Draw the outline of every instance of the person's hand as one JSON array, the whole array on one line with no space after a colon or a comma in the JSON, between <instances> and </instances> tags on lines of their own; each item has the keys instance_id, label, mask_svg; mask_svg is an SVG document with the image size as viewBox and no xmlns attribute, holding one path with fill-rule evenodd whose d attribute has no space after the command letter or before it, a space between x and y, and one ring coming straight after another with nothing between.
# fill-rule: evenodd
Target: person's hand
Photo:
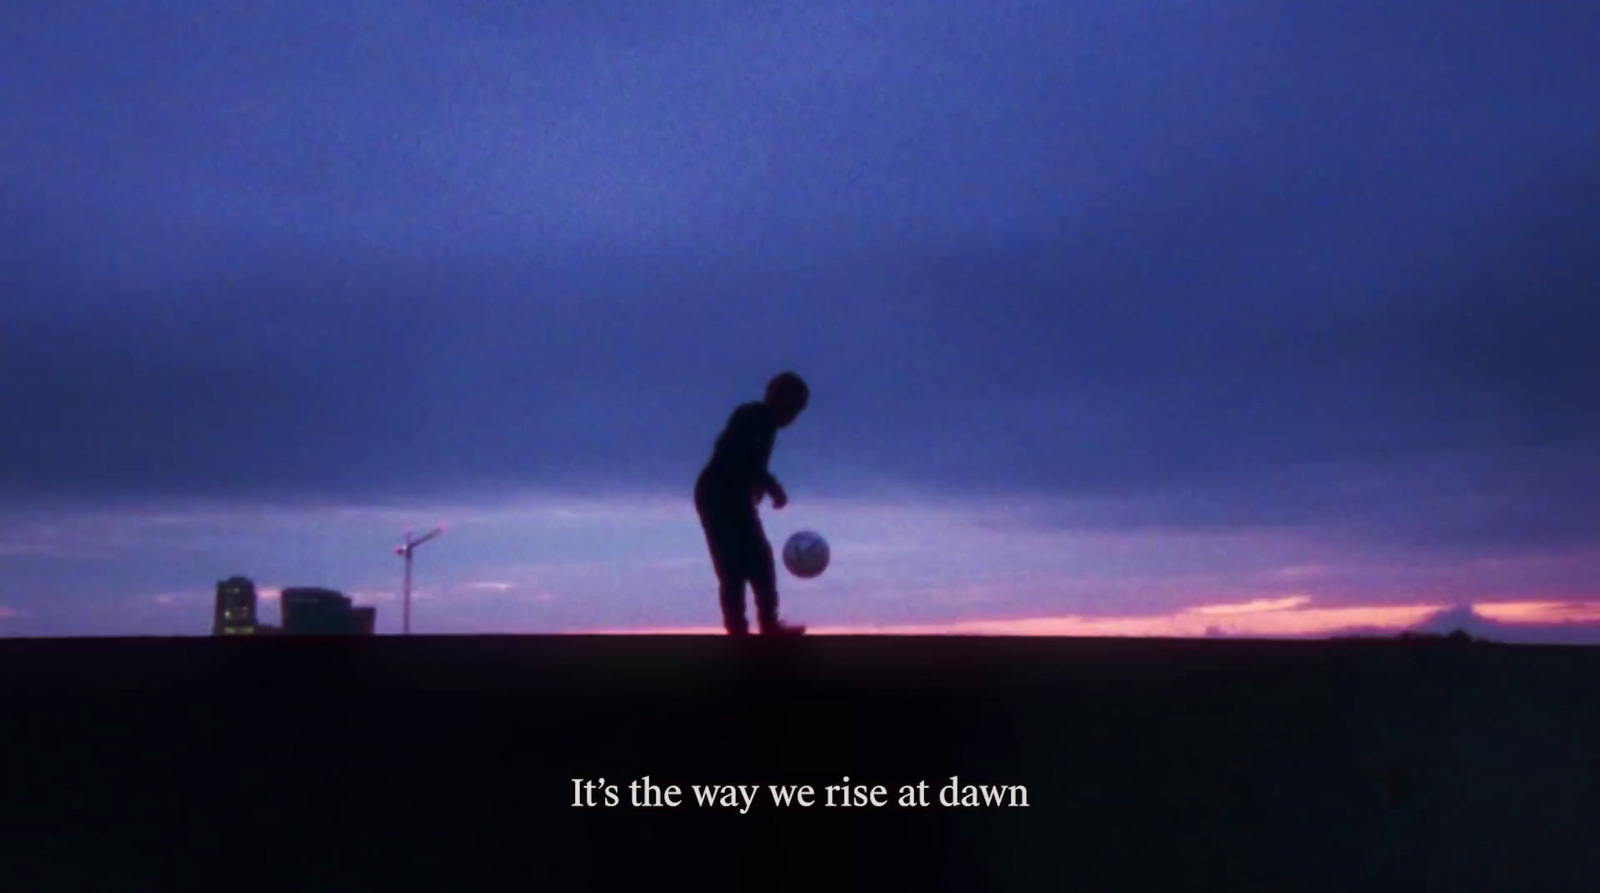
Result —
<instances>
[{"instance_id":1,"label":"person's hand","mask_svg":"<svg viewBox=\"0 0 1600 893\"><path fill-rule=\"evenodd\" d=\"M780 485L774 484L771 491L772 505L774 509L781 509L785 507L788 502L786 493Z\"/></svg>"}]
</instances>

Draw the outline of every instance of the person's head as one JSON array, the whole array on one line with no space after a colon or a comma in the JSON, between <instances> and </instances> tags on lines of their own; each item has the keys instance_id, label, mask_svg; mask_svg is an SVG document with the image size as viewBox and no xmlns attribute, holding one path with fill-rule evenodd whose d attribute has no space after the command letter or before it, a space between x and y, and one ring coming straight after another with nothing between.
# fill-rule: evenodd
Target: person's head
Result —
<instances>
[{"instance_id":1,"label":"person's head","mask_svg":"<svg viewBox=\"0 0 1600 893\"><path fill-rule=\"evenodd\" d=\"M767 385L764 402L774 410L780 427L788 426L806 407L809 400L809 388L799 376L792 372L783 372L773 378Z\"/></svg>"}]
</instances>

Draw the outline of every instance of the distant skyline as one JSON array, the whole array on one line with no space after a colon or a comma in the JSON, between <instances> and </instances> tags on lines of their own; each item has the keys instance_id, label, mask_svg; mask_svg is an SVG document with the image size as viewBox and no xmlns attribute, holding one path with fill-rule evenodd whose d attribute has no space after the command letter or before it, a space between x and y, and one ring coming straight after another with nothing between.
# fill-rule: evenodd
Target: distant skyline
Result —
<instances>
[{"instance_id":1,"label":"distant skyline","mask_svg":"<svg viewBox=\"0 0 1600 893\"><path fill-rule=\"evenodd\" d=\"M1402 5L1088 2L528 4L287 0L266 6L26 5L6 12L0 90L0 636L207 633L214 583L240 573L266 589L326 585L378 606L378 632L399 631L400 537L443 521L451 533L417 555L416 632L714 629L716 592L688 492L727 413L782 368L811 382L811 409L779 438L772 465L794 502L765 516L774 541L805 526L829 537L835 564L817 581L783 581L784 612L818 630L886 628L1248 635L1408 627L1469 605L1505 637L1600 641L1600 413L1600 170L1600 7L1426 0Z\"/></svg>"}]
</instances>

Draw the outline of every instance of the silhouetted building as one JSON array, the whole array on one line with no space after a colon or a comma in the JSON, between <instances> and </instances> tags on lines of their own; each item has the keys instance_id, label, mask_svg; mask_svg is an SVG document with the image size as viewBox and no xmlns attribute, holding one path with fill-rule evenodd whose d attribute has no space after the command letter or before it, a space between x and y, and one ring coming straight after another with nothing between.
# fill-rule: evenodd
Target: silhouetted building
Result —
<instances>
[{"instance_id":1,"label":"silhouetted building","mask_svg":"<svg viewBox=\"0 0 1600 893\"><path fill-rule=\"evenodd\" d=\"M282 633L288 635L349 635L357 632L357 621L350 599L337 591L319 588L302 587L283 589L280 597Z\"/></svg>"},{"instance_id":2,"label":"silhouetted building","mask_svg":"<svg viewBox=\"0 0 1600 893\"><path fill-rule=\"evenodd\" d=\"M214 611L213 635L253 634L257 627L257 595L254 584L249 578L234 577L217 583Z\"/></svg>"},{"instance_id":3,"label":"silhouetted building","mask_svg":"<svg viewBox=\"0 0 1600 893\"><path fill-rule=\"evenodd\" d=\"M375 631L375 622L376 606L357 606L352 609L355 625L355 634L366 635L373 635Z\"/></svg>"}]
</instances>

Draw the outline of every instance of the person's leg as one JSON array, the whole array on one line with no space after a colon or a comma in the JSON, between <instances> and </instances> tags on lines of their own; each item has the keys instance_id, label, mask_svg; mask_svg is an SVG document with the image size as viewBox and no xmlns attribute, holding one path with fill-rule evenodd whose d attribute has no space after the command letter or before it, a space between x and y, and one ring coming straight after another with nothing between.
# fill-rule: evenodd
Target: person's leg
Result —
<instances>
[{"instance_id":1,"label":"person's leg","mask_svg":"<svg viewBox=\"0 0 1600 893\"><path fill-rule=\"evenodd\" d=\"M734 578L720 581L720 599L725 631L730 635L739 636L747 635L749 631L748 621L746 615L745 592L745 580Z\"/></svg>"},{"instance_id":2,"label":"person's leg","mask_svg":"<svg viewBox=\"0 0 1600 893\"><path fill-rule=\"evenodd\" d=\"M753 511L746 520L747 539L750 561L748 574L757 609L758 623L762 635L797 635L804 632L805 626L785 624L780 620L778 609L779 599L777 590L774 552L757 517Z\"/></svg>"},{"instance_id":3,"label":"person's leg","mask_svg":"<svg viewBox=\"0 0 1600 893\"><path fill-rule=\"evenodd\" d=\"M763 532L758 532L750 537L751 588L756 607L759 626L764 630L778 625L778 596L776 585L775 561L773 551Z\"/></svg>"},{"instance_id":4,"label":"person's leg","mask_svg":"<svg viewBox=\"0 0 1600 893\"><path fill-rule=\"evenodd\" d=\"M719 587L719 602L725 629L730 635L744 635L748 633L745 599L745 576L737 550L738 545L725 520L713 514L702 513L701 520Z\"/></svg>"},{"instance_id":5,"label":"person's leg","mask_svg":"<svg viewBox=\"0 0 1600 893\"><path fill-rule=\"evenodd\" d=\"M738 580L738 588L734 591L724 590L725 605L730 598L737 607L737 625L747 629L745 618L744 583L749 582L756 602L759 624L763 633L779 630L774 556L754 507L744 506L735 510L731 508L717 515L714 522L717 533L718 552L728 580Z\"/></svg>"}]
</instances>

